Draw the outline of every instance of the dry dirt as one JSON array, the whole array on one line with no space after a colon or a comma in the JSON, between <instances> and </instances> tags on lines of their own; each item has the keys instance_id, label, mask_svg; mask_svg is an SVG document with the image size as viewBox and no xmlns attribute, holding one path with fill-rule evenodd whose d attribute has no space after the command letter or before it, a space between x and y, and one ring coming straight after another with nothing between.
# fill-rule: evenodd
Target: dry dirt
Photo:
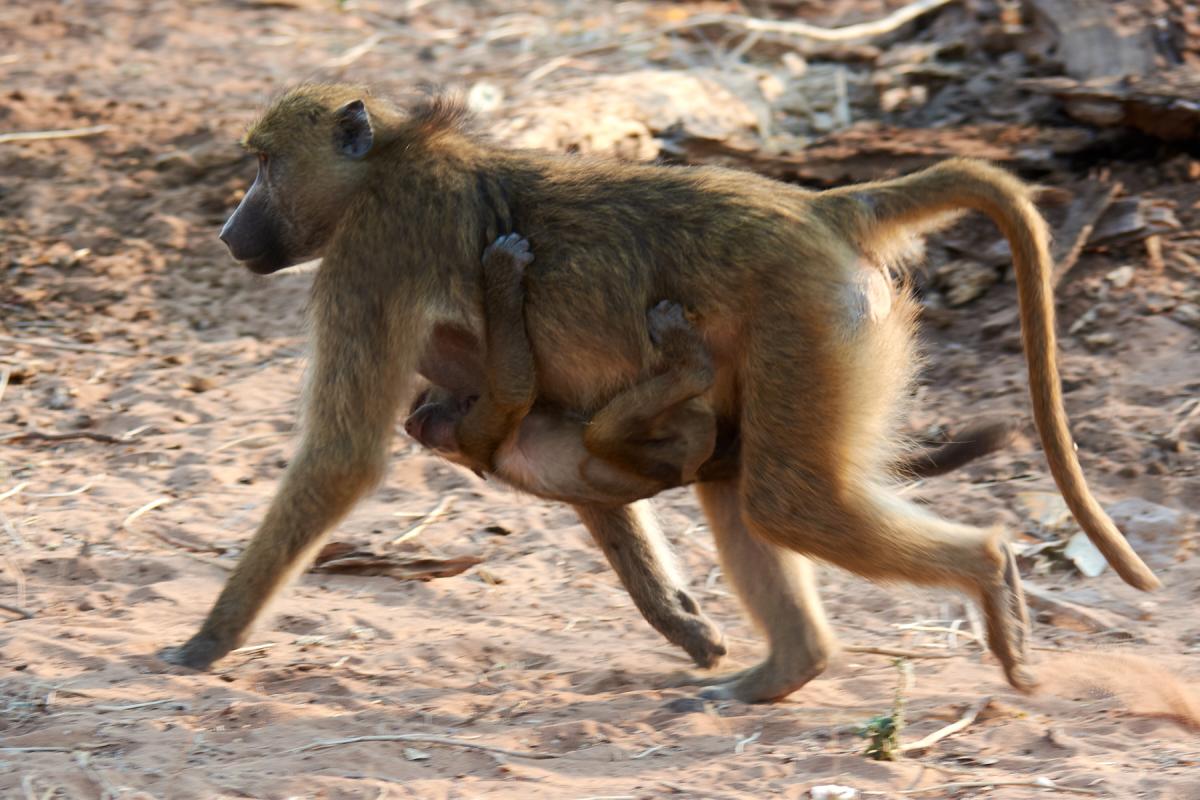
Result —
<instances>
[{"instance_id":1,"label":"dry dirt","mask_svg":"<svg viewBox=\"0 0 1200 800\"><path fill-rule=\"evenodd\" d=\"M676 684L690 664L644 624L569 509L519 496L422 454L400 432L386 484L337 529L334 539L395 556L483 559L462 575L423 582L357 574L305 574L256 628L248 650L225 659L211 675L166 674L152 653L191 634L262 513L290 451L304 347L305 274L254 278L229 260L215 234L253 173L235 140L273 90L300 79L343 75L391 94L430 82L465 88L486 75L520 101L523 77L541 62L522 46L521 30L569 36L621 22L635 32L678 16L667 4L430 2L364 3L340 11L333 2L33 2L0 5L0 133L108 125L102 136L0 145L0 434L92 432L118 438L0 441L0 733L0 796L23 798L363 798L806 797L815 784L844 784L881 798L928 786L918 797L1042 797L1059 793L1027 785L1039 779L1113 798L1200 799L1200 616L1200 561L1183 557L1194 523L1184 517L1159 564L1167 588L1146 597L1114 578L1035 568L1028 583L1103 614L1105 632L1043 613L1035 630L1042 693L1018 696L971 638L962 601L952 595L878 587L831 569L821 577L828 611L846 644L924 650L945 656L911 661L902 740L915 741L993 697L975 723L923 752L892 763L867 760L856 727L891 709L899 672L886 656L847 652L805 689L779 705L701 704ZM1134 194L1171 201L1182 227L1163 238L1159 268L1138 242L1084 255L1059 291L1067 399L1086 472L1103 503L1137 497L1191 514L1200 503L1195 450L1200 444L1198 323L1179 308L1200 298L1199 164L1184 153L1149 150L1029 176L1060 185L1099 169ZM1017 331L979 323L1014 306L1012 284L1000 283L971 305L937 313L911 431L988 412L1021 420L1026 436L1008 452L913 489L953 518L1005 525L1031 542L1039 503L1054 489L1032 438ZM688 492L675 491L656 505L707 612L726 628L732 666L751 664L762 647L721 580L702 517ZM541 761L425 742L363 742L306 750L325 740L410 732L551 755ZM846 0L815 22L872 18L890 4ZM1129 264L1132 281L1109 276Z\"/></svg>"}]
</instances>

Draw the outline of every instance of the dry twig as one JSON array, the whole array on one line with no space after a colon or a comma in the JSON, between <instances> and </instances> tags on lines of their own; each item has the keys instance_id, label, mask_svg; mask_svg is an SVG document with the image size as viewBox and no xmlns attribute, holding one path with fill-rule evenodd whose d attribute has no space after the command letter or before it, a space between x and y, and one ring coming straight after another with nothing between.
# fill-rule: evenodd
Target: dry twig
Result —
<instances>
[{"instance_id":1,"label":"dry twig","mask_svg":"<svg viewBox=\"0 0 1200 800\"><path fill-rule=\"evenodd\" d=\"M533 751L517 750L465 740L424 734L385 734L381 735L368 735L329 740L318 741L287 751L293 753L363 742L417 742L472 749L514 757L540 760L560 758L567 754L537 752Z\"/></svg>"},{"instance_id":2,"label":"dry twig","mask_svg":"<svg viewBox=\"0 0 1200 800\"><path fill-rule=\"evenodd\" d=\"M0 610L7 611L21 616L26 619L31 619L35 616L33 612L21 606L0 602Z\"/></svg>"},{"instance_id":3,"label":"dry twig","mask_svg":"<svg viewBox=\"0 0 1200 800\"><path fill-rule=\"evenodd\" d=\"M881 36L894 31L912 20L948 4L954 0L917 0L880 19L869 22L835 28L826 28L802 22L763 19L731 14L700 14L672 27L672 31L712 24L717 24L740 28L752 32L774 33L801 37L828 43L841 43Z\"/></svg>"},{"instance_id":4,"label":"dry twig","mask_svg":"<svg viewBox=\"0 0 1200 800\"><path fill-rule=\"evenodd\" d=\"M390 544L394 545L399 544L414 538L435 521L449 511L450 507L457 496L453 494L447 494L431 509L420 517L419 521L391 541Z\"/></svg>"},{"instance_id":5,"label":"dry twig","mask_svg":"<svg viewBox=\"0 0 1200 800\"><path fill-rule=\"evenodd\" d=\"M130 436L118 436L90 431L79 431L52 433L34 430L29 430L6 435L0 438L0 443L12 443L24 441L39 441L58 442L82 439L108 444L122 444L134 441Z\"/></svg>"},{"instance_id":6,"label":"dry twig","mask_svg":"<svg viewBox=\"0 0 1200 800\"><path fill-rule=\"evenodd\" d=\"M79 344L52 342L41 340L24 339L7 336L0 336L0 343L34 348L53 349L77 352L119 356L133 357L138 356L137 352L108 349Z\"/></svg>"},{"instance_id":7,"label":"dry twig","mask_svg":"<svg viewBox=\"0 0 1200 800\"><path fill-rule=\"evenodd\" d=\"M992 702L991 696L984 698L966 711L960 719L930 734L915 742L905 744L900 747L900 752L909 752L919 750L924 750L941 740L950 736L964 729L973 723L981 712Z\"/></svg>"},{"instance_id":8,"label":"dry twig","mask_svg":"<svg viewBox=\"0 0 1200 800\"><path fill-rule=\"evenodd\" d=\"M912 795L938 791L948 792L969 789L987 789L999 787L1032 787L1085 795L1097 796L1098 792L1093 790L1059 785L1045 778L1030 780L967 781L939 784L913 789L901 790L895 793L905 795Z\"/></svg>"},{"instance_id":9,"label":"dry twig","mask_svg":"<svg viewBox=\"0 0 1200 800\"><path fill-rule=\"evenodd\" d=\"M0 134L0 144L19 142L38 141L72 138L82 138L101 134L110 130L113 126L105 124L80 128L23 132L16 132Z\"/></svg>"}]
</instances>

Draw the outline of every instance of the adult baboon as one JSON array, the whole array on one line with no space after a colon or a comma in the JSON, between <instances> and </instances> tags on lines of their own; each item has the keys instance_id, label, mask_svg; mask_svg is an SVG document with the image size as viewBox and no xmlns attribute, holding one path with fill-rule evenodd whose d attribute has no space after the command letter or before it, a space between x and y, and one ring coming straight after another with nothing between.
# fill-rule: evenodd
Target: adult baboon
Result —
<instances>
[{"instance_id":1,"label":"adult baboon","mask_svg":"<svg viewBox=\"0 0 1200 800\"><path fill-rule=\"evenodd\" d=\"M815 193L740 172L624 164L502 149L469 132L457 107L434 101L404 114L352 87L315 85L292 90L276 101L247 135L246 145L260 156L260 174L222 233L234 256L261 273L322 256L312 295L314 351L304 439L263 522L200 631L168 658L202 668L237 645L270 596L382 473L392 426L439 322L482 329L479 252L502 232L519 230L533 242L538 257L526 280L525 320L537 371L537 401L591 417L644 373L653 359L644 311L662 299L675 300L693 315L714 361L715 379L706 397L716 415L738 420L742 468L736 480L697 484L729 580L770 642L766 661L709 689L714 696L763 701L792 693L824 668L831 641L804 557L818 557L870 578L957 587L982 604L990 646L1014 687L1033 685L1025 665L1027 617L1013 556L1002 532L948 522L892 492L886 471L894 456L894 420L911 376L914 303L889 277L911 237L960 210L980 210L997 222L1012 247L1035 419L1052 474L1077 520L1122 578L1141 589L1158 583L1088 491L1072 445L1058 381L1046 227L1019 180L981 163L954 159L904 178Z\"/></svg>"}]
</instances>

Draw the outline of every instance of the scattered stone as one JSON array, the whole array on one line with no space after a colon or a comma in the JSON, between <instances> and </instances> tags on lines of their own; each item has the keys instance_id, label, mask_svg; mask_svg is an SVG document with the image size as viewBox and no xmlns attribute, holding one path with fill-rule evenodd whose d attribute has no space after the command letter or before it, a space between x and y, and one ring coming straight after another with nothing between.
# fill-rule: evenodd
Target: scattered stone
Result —
<instances>
[{"instance_id":1,"label":"scattered stone","mask_svg":"<svg viewBox=\"0 0 1200 800\"><path fill-rule=\"evenodd\" d=\"M1107 273L1106 277L1112 284L1114 288L1121 289L1127 288L1132 282L1135 274L1134 266L1124 265L1113 270Z\"/></svg>"},{"instance_id":2,"label":"scattered stone","mask_svg":"<svg viewBox=\"0 0 1200 800\"><path fill-rule=\"evenodd\" d=\"M813 800L856 800L859 796L857 789L842 785L834 785L821 785L815 786L810 789L810 795Z\"/></svg>"},{"instance_id":3,"label":"scattered stone","mask_svg":"<svg viewBox=\"0 0 1200 800\"><path fill-rule=\"evenodd\" d=\"M1124 534L1134 549L1152 568L1159 569L1176 564L1192 550L1194 543L1186 531L1185 516L1183 512L1139 498L1129 498L1108 506L1107 511Z\"/></svg>"},{"instance_id":4,"label":"scattered stone","mask_svg":"<svg viewBox=\"0 0 1200 800\"><path fill-rule=\"evenodd\" d=\"M1195 328L1200 328L1200 306L1192 303L1182 303L1175 308L1172 314L1172 318L1179 323Z\"/></svg>"},{"instance_id":5,"label":"scattered stone","mask_svg":"<svg viewBox=\"0 0 1200 800\"><path fill-rule=\"evenodd\" d=\"M700 698L692 697L682 697L668 702L663 706L668 710L677 713L703 713L707 711L708 705L706 701Z\"/></svg>"},{"instance_id":6,"label":"scattered stone","mask_svg":"<svg viewBox=\"0 0 1200 800\"><path fill-rule=\"evenodd\" d=\"M1084 342L1091 348L1098 349L1112 346L1116 343L1117 339L1116 335L1111 332L1097 332L1099 333L1088 334L1083 337Z\"/></svg>"},{"instance_id":7,"label":"scattered stone","mask_svg":"<svg viewBox=\"0 0 1200 800\"><path fill-rule=\"evenodd\" d=\"M202 393L210 390L216 387L216 383L213 379L206 376L197 375L193 375L188 378L185 388L196 393Z\"/></svg>"},{"instance_id":8,"label":"scattered stone","mask_svg":"<svg viewBox=\"0 0 1200 800\"><path fill-rule=\"evenodd\" d=\"M935 271L935 281L943 291L950 306L955 307L964 305L983 295L998 279L997 269L981 265L973 261L961 260L954 260L943 265Z\"/></svg>"},{"instance_id":9,"label":"scattered stone","mask_svg":"<svg viewBox=\"0 0 1200 800\"><path fill-rule=\"evenodd\" d=\"M1071 536L1062 554L1071 561L1081 573L1087 577L1097 577L1107 569L1108 565L1105 558L1086 535L1082 531Z\"/></svg>"}]
</instances>

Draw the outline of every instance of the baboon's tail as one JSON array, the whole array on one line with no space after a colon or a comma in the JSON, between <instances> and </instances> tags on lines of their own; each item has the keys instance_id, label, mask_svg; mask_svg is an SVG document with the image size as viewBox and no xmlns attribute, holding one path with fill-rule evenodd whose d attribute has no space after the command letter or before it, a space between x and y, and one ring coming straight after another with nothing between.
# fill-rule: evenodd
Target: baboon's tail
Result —
<instances>
[{"instance_id":1,"label":"baboon's tail","mask_svg":"<svg viewBox=\"0 0 1200 800\"><path fill-rule=\"evenodd\" d=\"M1068 427L1056 361L1053 291L1050 279L1052 265L1047 226L1031 200L1031 190L1007 172L977 160L954 159L902 178L831 191L817 196L816 209L841 229L856 233L864 250L875 250L874 242L886 243L899 230L925 227L950 213L965 209L981 211L992 219L1005 235L1013 254L1024 348L1027 360L1034 417L1051 473L1073 516L1108 562L1127 583L1144 591L1159 587L1160 581L1134 551L1087 487Z\"/></svg>"}]
</instances>

